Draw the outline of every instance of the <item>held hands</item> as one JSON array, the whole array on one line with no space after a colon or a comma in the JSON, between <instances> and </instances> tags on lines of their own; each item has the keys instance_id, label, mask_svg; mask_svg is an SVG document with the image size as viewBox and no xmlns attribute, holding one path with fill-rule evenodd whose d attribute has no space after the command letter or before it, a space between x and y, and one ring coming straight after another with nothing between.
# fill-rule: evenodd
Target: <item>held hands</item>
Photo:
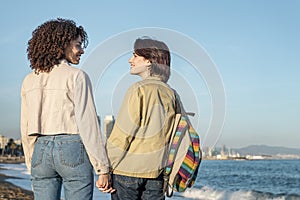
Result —
<instances>
[{"instance_id":1,"label":"held hands","mask_svg":"<svg viewBox=\"0 0 300 200\"><path fill-rule=\"evenodd\" d=\"M106 193L111 193L115 192L115 189L111 187L111 176L108 172L107 174L103 174L99 175L98 180L96 182L96 186L99 190L100 191Z\"/></svg>"}]
</instances>

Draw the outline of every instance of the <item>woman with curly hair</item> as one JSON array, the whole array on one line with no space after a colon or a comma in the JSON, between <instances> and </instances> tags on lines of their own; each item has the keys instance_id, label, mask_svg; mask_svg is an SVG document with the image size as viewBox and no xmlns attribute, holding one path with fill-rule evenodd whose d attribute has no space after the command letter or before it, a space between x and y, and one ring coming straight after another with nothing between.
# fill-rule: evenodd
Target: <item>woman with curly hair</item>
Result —
<instances>
[{"instance_id":1,"label":"woman with curly hair","mask_svg":"<svg viewBox=\"0 0 300 200\"><path fill-rule=\"evenodd\" d=\"M44 23L34 30L28 43L27 54L33 72L27 75L23 82L21 92L21 130L22 142L25 155L26 164L31 173L31 177L34 196L36 200L60 199L62 185L64 189L65 199L92 199L93 195L94 180L93 168L98 176L97 187L104 192L114 192L110 184L109 163L102 139L93 98L91 84L88 75L81 70L71 66L70 64L79 64L80 58L88 44L88 37L82 26L77 27L74 21L59 18Z\"/></svg>"}]
</instances>

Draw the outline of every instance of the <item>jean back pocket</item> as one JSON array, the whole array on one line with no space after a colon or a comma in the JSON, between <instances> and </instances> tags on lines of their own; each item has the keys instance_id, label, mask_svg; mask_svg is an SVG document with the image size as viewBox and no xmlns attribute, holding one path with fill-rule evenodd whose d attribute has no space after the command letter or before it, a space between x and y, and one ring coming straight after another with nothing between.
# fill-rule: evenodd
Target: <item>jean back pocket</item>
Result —
<instances>
[{"instance_id":1,"label":"jean back pocket","mask_svg":"<svg viewBox=\"0 0 300 200\"><path fill-rule=\"evenodd\" d=\"M64 141L59 143L59 150L60 160L61 164L67 166L71 167L75 167L84 163L84 148L83 144L81 140L70 140L68 141Z\"/></svg>"}]
</instances>

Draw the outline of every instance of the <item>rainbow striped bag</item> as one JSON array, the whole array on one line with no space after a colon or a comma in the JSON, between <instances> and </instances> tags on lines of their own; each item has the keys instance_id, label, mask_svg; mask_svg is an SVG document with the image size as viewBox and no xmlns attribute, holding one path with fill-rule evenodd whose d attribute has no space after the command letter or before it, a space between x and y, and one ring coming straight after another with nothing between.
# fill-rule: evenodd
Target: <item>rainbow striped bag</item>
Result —
<instances>
[{"instance_id":1,"label":"rainbow striped bag","mask_svg":"<svg viewBox=\"0 0 300 200\"><path fill-rule=\"evenodd\" d=\"M182 106L181 113L176 115L175 124L173 131L172 138L169 149L168 161L164 173L164 190L167 197L171 197L173 194L173 190L179 192L183 192L194 185L195 181L201 161L202 156L201 152L200 143L200 138L198 134L194 129L191 124L187 115L195 115L192 113L186 113Z\"/></svg>"}]
</instances>

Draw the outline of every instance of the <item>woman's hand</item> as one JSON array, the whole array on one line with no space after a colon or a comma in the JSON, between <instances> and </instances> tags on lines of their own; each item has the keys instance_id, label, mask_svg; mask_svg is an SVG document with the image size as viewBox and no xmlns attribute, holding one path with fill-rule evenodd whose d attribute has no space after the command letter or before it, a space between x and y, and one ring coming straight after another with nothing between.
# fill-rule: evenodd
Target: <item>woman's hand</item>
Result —
<instances>
[{"instance_id":1,"label":"woman's hand","mask_svg":"<svg viewBox=\"0 0 300 200\"><path fill-rule=\"evenodd\" d=\"M96 186L99 190L100 191L106 193L111 193L115 192L115 189L111 187L111 176L108 172L107 174L103 174L99 175L98 180L96 182Z\"/></svg>"}]
</instances>

